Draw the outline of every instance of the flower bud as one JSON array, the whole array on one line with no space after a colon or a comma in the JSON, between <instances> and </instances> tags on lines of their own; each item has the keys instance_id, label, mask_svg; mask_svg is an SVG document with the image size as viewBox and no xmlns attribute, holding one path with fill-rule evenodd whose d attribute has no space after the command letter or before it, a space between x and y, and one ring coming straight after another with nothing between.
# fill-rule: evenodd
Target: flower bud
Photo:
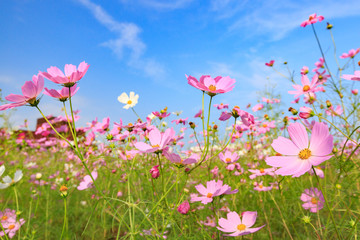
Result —
<instances>
[{"instance_id":1,"label":"flower bud","mask_svg":"<svg viewBox=\"0 0 360 240\"><path fill-rule=\"evenodd\" d=\"M60 190L60 195L63 197L67 197L68 193L67 190L69 189L64 185L60 187L59 192Z\"/></svg>"},{"instance_id":2,"label":"flower bud","mask_svg":"<svg viewBox=\"0 0 360 240\"><path fill-rule=\"evenodd\" d=\"M326 104L327 108L330 108L332 105L332 103L328 100L326 100Z\"/></svg>"},{"instance_id":3,"label":"flower bud","mask_svg":"<svg viewBox=\"0 0 360 240\"><path fill-rule=\"evenodd\" d=\"M332 29L333 25L328 22L327 23L327 27L325 27L329 30Z\"/></svg>"},{"instance_id":4,"label":"flower bud","mask_svg":"<svg viewBox=\"0 0 360 240\"><path fill-rule=\"evenodd\" d=\"M358 89L354 89L351 91L353 95L357 95L358 93Z\"/></svg>"},{"instance_id":5,"label":"flower bud","mask_svg":"<svg viewBox=\"0 0 360 240\"><path fill-rule=\"evenodd\" d=\"M302 220L306 223L310 223L311 221L311 220L310 216L303 216Z\"/></svg>"},{"instance_id":6,"label":"flower bud","mask_svg":"<svg viewBox=\"0 0 360 240\"><path fill-rule=\"evenodd\" d=\"M155 165L157 166L152 167L150 171L150 173L152 177L152 178L156 179L160 176L160 172L158 168L159 166L160 165Z\"/></svg>"},{"instance_id":7,"label":"flower bud","mask_svg":"<svg viewBox=\"0 0 360 240\"><path fill-rule=\"evenodd\" d=\"M41 173L38 173L35 175L36 179L39 179L37 180L41 179L42 175Z\"/></svg>"},{"instance_id":8,"label":"flower bud","mask_svg":"<svg viewBox=\"0 0 360 240\"><path fill-rule=\"evenodd\" d=\"M195 129L196 125L192 122L189 122L190 127L193 129Z\"/></svg>"},{"instance_id":9,"label":"flower bud","mask_svg":"<svg viewBox=\"0 0 360 240\"><path fill-rule=\"evenodd\" d=\"M298 113L299 112L295 109L291 107L287 110L290 111L293 115L297 115Z\"/></svg>"},{"instance_id":10,"label":"flower bud","mask_svg":"<svg viewBox=\"0 0 360 240\"><path fill-rule=\"evenodd\" d=\"M342 187L340 184L336 184L335 187L340 190Z\"/></svg>"},{"instance_id":11,"label":"flower bud","mask_svg":"<svg viewBox=\"0 0 360 240\"><path fill-rule=\"evenodd\" d=\"M268 120L270 119L268 115L266 114L265 113L264 117L267 121Z\"/></svg>"},{"instance_id":12,"label":"flower bud","mask_svg":"<svg viewBox=\"0 0 360 240\"><path fill-rule=\"evenodd\" d=\"M217 130L218 128L219 127L215 124L213 127L213 130Z\"/></svg>"},{"instance_id":13,"label":"flower bud","mask_svg":"<svg viewBox=\"0 0 360 240\"><path fill-rule=\"evenodd\" d=\"M183 201L185 202L181 203L177 209L178 212L182 214L186 214L188 213L190 209L190 205L188 201Z\"/></svg>"}]
</instances>

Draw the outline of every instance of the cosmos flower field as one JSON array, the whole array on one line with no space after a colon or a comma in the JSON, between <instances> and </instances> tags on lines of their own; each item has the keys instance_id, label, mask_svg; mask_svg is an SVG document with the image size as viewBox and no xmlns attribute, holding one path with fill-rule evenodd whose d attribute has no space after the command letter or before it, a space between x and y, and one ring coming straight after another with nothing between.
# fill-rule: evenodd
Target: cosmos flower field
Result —
<instances>
[{"instance_id":1,"label":"cosmos flower field","mask_svg":"<svg viewBox=\"0 0 360 240\"><path fill-rule=\"evenodd\" d=\"M43 120L34 132L29 130L27 121L19 132L4 128L0 130L0 239L245 239L358 239L360 215L360 149L360 107L358 91L360 76L359 48L337 54L334 41L333 55L324 52L316 31L328 31L333 38L332 25L323 21L325 17L314 14L298 25L304 28L312 28L318 47L319 59L316 63L306 62L301 69L293 69L297 74L288 74L277 69L281 64L275 59L264 64L292 82L294 88L285 90L294 100L286 102L269 92L263 91L260 102L241 107L234 103L213 104L217 96L231 92L238 84L232 76L216 76L204 75L197 77L186 75L183 83L196 90L203 107L193 116L185 116L166 107L162 109L149 109L152 113L148 116L141 116L136 111L136 105L141 99L136 91L120 93L118 103L131 114L135 114L138 120L130 123L108 118L94 120L85 126L78 126L77 121L81 117L72 98L79 90L79 85L86 84L87 69L96 67L84 61L78 65L52 66L27 80L18 93L11 94L2 99L0 109L4 114L10 108L27 107L29 111L37 111ZM59 108L64 108L63 116L50 116L41 109L52 98L58 99ZM48 89L46 84L51 81L58 84L58 89Z\"/></svg>"}]
</instances>

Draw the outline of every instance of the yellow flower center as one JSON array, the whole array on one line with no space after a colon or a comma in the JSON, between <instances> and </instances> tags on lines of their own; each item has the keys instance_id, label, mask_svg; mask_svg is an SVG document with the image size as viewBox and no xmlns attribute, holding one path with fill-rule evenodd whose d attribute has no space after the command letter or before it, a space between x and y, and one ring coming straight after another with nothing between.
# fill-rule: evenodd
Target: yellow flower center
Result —
<instances>
[{"instance_id":1,"label":"yellow flower center","mask_svg":"<svg viewBox=\"0 0 360 240\"><path fill-rule=\"evenodd\" d=\"M216 91L216 86L212 85L210 85L209 88L210 91Z\"/></svg>"},{"instance_id":2,"label":"yellow flower center","mask_svg":"<svg viewBox=\"0 0 360 240\"><path fill-rule=\"evenodd\" d=\"M13 225L9 225L8 228L9 229L11 230L15 228L15 225L11 224Z\"/></svg>"},{"instance_id":3,"label":"yellow flower center","mask_svg":"<svg viewBox=\"0 0 360 240\"><path fill-rule=\"evenodd\" d=\"M263 187L263 185L259 185L259 188L262 189Z\"/></svg>"},{"instance_id":4,"label":"yellow flower center","mask_svg":"<svg viewBox=\"0 0 360 240\"><path fill-rule=\"evenodd\" d=\"M301 150L298 155L300 159L305 160L309 158L310 158L311 154L311 152L308 148L304 148L306 149Z\"/></svg>"},{"instance_id":5,"label":"yellow flower center","mask_svg":"<svg viewBox=\"0 0 360 240\"><path fill-rule=\"evenodd\" d=\"M159 144L155 144L157 145L152 145L153 148L160 147Z\"/></svg>"},{"instance_id":6,"label":"yellow flower center","mask_svg":"<svg viewBox=\"0 0 360 240\"><path fill-rule=\"evenodd\" d=\"M260 173L264 173L265 172L263 168L261 168L260 171Z\"/></svg>"},{"instance_id":7,"label":"yellow flower center","mask_svg":"<svg viewBox=\"0 0 360 240\"><path fill-rule=\"evenodd\" d=\"M5 214L1 219L1 220L5 220L4 221L8 219L8 218Z\"/></svg>"},{"instance_id":8,"label":"yellow flower center","mask_svg":"<svg viewBox=\"0 0 360 240\"><path fill-rule=\"evenodd\" d=\"M207 198L212 198L213 194L212 193L208 193L207 196Z\"/></svg>"},{"instance_id":9,"label":"yellow flower center","mask_svg":"<svg viewBox=\"0 0 360 240\"><path fill-rule=\"evenodd\" d=\"M310 90L310 86L309 85L305 85L303 88L303 91L306 92Z\"/></svg>"},{"instance_id":10,"label":"yellow flower center","mask_svg":"<svg viewBox=\"0 0 360 240\"><path fill-rule=\"evenodd\" d=\"M313 204L317 204L318 202L318 200L314 197L311 198L311 203Z\"/></svg>"},{"instance_id":11,"label":"yellow flower center","mask_svg":"<svg viewBox=\"0 0 360 240\"><path fill-rule=\"evenodd\" d=\"M242 224L239 224L237 227L238 230L241 231L245 230L246 229L246 225Z\"/></svg>"},{"instance_id":12,"label":"yellow flower center","mask_svg":"<svg viewBox=\"0 0 360 240\"><path fill-rule=\"evenodd\" d=\"M315 18L313 16L309 16L309 21L313 20Z\"/></svg>"},{"instance_id":13,"label":"yellow flower center","mask_svg":"<svg viewBox=\"0 0 360 240\"><path fill-rule=\"evenodd\" d=\"M129 104L132 104L132 102L133 101L129 100L128 99L127 104L131 105Z\"/></svg>"},{"instance_id":14,"label":"yellow flower center","mask_svg":"<svg viewBox=\"0 0 360 240\"><path fill-rule=\"evenodd\" d=\"M267 126L267 124L263 124L263 127L266 128Z\"/></svg>"},{"instance_id":15,"label":"yellow flower center","mask_svg":"<svg viewBox=\"0 0 360 240\"><path fill-rule=\"evenodd\" d=\"M225 160L227 163L231 162L231 159L230 158L226 158Z\"/></svg>"}]
</instances>

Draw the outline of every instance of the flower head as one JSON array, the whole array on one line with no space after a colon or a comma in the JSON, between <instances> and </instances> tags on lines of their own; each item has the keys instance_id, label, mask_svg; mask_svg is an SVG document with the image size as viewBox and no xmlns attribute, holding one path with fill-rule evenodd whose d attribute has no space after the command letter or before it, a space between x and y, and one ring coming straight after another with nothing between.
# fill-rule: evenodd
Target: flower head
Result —
<instances>
[{"instance_id":1,"label":"flower head","mask_svg":"<svg viewBox=\"0 0 360 240\"><path fill-rule=\"evenodd\" d=\"M203 195L204 196L198 197L193 197L191 198L191 202L201 201L204 204L206 204L213 201L213 197L214 197L226 194L233 194L238 192L238 189L231 191L231 187L226 184L224 185L223 186L223 182L220 180L217 181L213 180L212 181L208 181L206 185L206 188L201 184L195 186L195 187L199 193Z\"/></svg>"},{"instance_id":2,"label":"flower head","mask_svg":"<svg viewBox=\"0 0 360 240\"><path fill-rule=\"evenodd\" d=\"M190 209L190 205L188 201L185 201L179 205L177 209L178 212L182 214L186 214L188 213Z\"/></svg>"},{"instance_id":3,"label":"flower head","mask_svg":"<svg viewBox=\"0 0 360 240\"><path fill-rule=\"evenodd\" d=\"M137 93L135 96L135 93L131 91L129 95L129 97L125 92L121 94L118 98L118 101L121 103L125 104L124 109L129 109L130 107L133 108L138 102L139 95Z\"/></svg>"},{"instance_id":4,"label":"flower head","mask_svg":"<svg viewBox=\"0 0 360 240\"><path fill-rule=\"evenodd\" d=\"M324 206L325 201L322 193L316 188L311 188L309 189L305 189L300 198L304 203L303 205L302 205L304 209L310 210L310 212L316 212L323 208Z\"/></svg>"},{"instance_id":5,"label":"flower head","mask_svg":"<svg viewBox=\"0 0 360 240\"><path fill-rule=\"evenodd\" d=\"M70 87L70 95L69 93L69 87L64 87L60 90L51 89L45 88L44 94L49 96L52 97L59 99L61 102L65 102L69 97L70 96L72 97L79 89L79 86L78 88L76 83L74 86Z\"/></svg>"},{"instance_id":6,"label":"flower head","mask_svg":"<svg viewBox=\"0 0 360 240\"><path fill-rule=\"evenodd\" d=\"M201 76L199 81L194 77L185 75L188 81L188 85L189 84L194 87L206 92L208 95L213 96L220 93L225 93L230 91L234 88L235 80L230 78L229 76L225 77L218 76L214 79L209 76L210 75L205 75Z\"/></svg>"},{"instance_id":7,"label":"flower head","mask_svg":"<svg viewBox=\"0 0 360 240\"><path fill-rule=\"evenodd\" d=\"M288 130L291 140L280 136L272 142L272 146L276 152L280 153L282 156L272 156L266 158L266 163L271 166L276 167L281 167L275 173L278 175L291 175L294 177L298 177L310 170L312 166L316 166L329 159L332 157L333 139L329 132L328 126L324 123L315 122L313 127L310 141L309 141L307 132L304 126L299 123L293 123L289 125Z\"/></svg>"},{"instance_id":8,"label":"flower head","mask_svg":"<svg viewBox=\"0 0 360 240\"><path fill-rule=\"evenodd\" d=\"M16 170L15 175L14 173L14 178L12 179L11 177L7 176L3 177L3 183L0 182L0 189L4 189L12 185L13 185L21 180L23 176L23 174L21 170ZM1 168L0 170L1 172Z\"/></svg>"},{"instance_id":9,"label":"flower head","mask_svg":"<svg viewBox=\"0 0 360 240\"><path fill-rule=\"evenodd\" d=\"M155 126L149 133L148 137L150 142L150 144L149 144L142 142L137 142L134 144L136 148L142 152L150 153L153 152L161 151L166 148L166 147L171 141L174 137L175 135L175 131L171 128L166 129L164 133L160 132Z\"/></svg>"},{"instance_id":10,"label":"flower head","mask_svg":"<svg viewBox=\"0 0 360 240\"><path fill-rule=\"evenodd\" d=\"M274 60L270 60L272 61L269 61L269 63L265 63L266 66L271 67L273 66L275 61Z\"/></svg>"},{"instance_id":11,"label":"flower head","mask_svg":"<svg viewBox=\"0 0 360 240\"><path fill-rule=\"evenodd\" d=\"M306 21L302 22L300 26L302 27L306 27L308 25L313 24L319 21L320 22L325 19L324 18L323 16L317 16L315 12L314 14L311 14L308 19L309 20L304 20Z\"/></svg>"},{"instance_id":12,"label":"flower head","mask_svg":"<svg viewBox=\"0 0 360 240\"><path fill-rule=\"evenodd\" d=\"M37 106L39 102L37 98L38 96L42 91L44 87L44 80L42 76L38 75L39 76L34 75L32 79L32 81L26 81L24 85L22 87L22 95L11 94L5 97L5 99L13 103L11 103L0 106L0 111L29 104L31 105L29 106Z\"/></svg>"},{"instance_id":13,"label":"flower head","mask_svg":"<svg viewBox=\"0 0 360 240\"><path fill-rule=\"evenodd\" d=\"M77 188L79 190L84 190L92 187L93 186L93 182L92 178L88 175L86 175L83 179L83 180ZM91 174L94 180L96 180L98 176L98 173L95 171L94 170Z\"/></svg>"},{"instance_id":14,"label":"flower head","mask_svg":"<svg viewBox=\"0 0 360 240\"><path fill-rule=\"evenodd\" d=\"M341 78L348 80L360 81L360 71L356 71L355 70L354 75L345 74L341 76L343 77Z\"/></svg>"},{"instance_id":15,"label":"flower head","mask_svg":"<svg viewBox=\"0 0 360 240\"><path fill-rule=\"evenodd\" d=\"M356 54L357 55L360 51L360 48L355 49L357 50L353 49L349 50L349 51L348 53L344 53L339 57L343 59L348 58L354 58Z\"/></svg>"},{"instance_id":16,"label":"flower head","mask_svg":"<svg viewBox=\"0 0 360 240\"><path fill-rule=\"evenodd\" d=\"M66 64L64 69L65 75L59 68L52 66L46 70L48 71L46 72L41 72L42 75L46 78L55 83L62 84L66 87L70 87L74 85L77 82L85 75L90 65L89 65L84 61L79 64L78 68L74 65L70 64Z\"/></svg>"},{"instance_id":17,"label":"flower head","mask_svg":"<svg viewBox=\"0 0 360 240\"><path fill-rule=\"evenodd\" d=\"M225 236L239 236L253 233L259 230L265 226L265 225L255 228L251 228L255 223L257 216L257 212L246 211L241 214L243 218L240 218L239 214L235 212L229 212L227 215L227 219L223 218L220 218L218 223L219 225L218 229L223 232L230 233L232 234L225 234Z\"/></svg>"},{"instance_id":18,"label":"flower head","mask_svg":"<svg viewBox=\"0 0 360 240\"><path fill-rule=\"evenodd\" d=\"M227 150L223 153L222 151L219 155L220 160L223 161L223 162L228 164L236 162L239 158L238 154L236 152L232 153L231 151Z\"/></svg>"},{"instance_id":19,"label":"flower head","mask_svg":"<svg viewBox=\"0 0 360 240\"><path fill-rule=\"evenodd\" d=\"M302 75L301 77L301 81L302 85L296 85L298 84L293 85L293 88L296 90L294 91L288 91L289 94L295 94L295 98L303 94L307 94L316 92L322 90L318 85L322 84L318 82L318 76L316 73L313 77L311 83L308 78L307 75Z\"/></svg>"}]
</instances>

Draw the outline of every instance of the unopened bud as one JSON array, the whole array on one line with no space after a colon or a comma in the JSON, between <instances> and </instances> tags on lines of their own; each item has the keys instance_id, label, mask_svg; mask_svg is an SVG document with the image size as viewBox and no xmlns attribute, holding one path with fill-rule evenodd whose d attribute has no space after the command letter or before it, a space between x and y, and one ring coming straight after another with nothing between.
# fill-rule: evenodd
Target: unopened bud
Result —
<instances>
[{"instance_id":1,"label":"unopened bud","mask_svg":"<svg viewBox=\"0 0 360 240\"><path fill-rule=\"evenodd\" d=\"M42 175L41 173L37 173L35 177L37 178L35 179L39 179L37 180L41 179Z\"/></svg>"},{"instance_id":2,"label":"unopened bud","mask_svg":"<svg viewBox=\"0 0 360 240\"><path fill-rule=\"evenodd\" d=\"M113 140L113 135L112 134L108 134L106 137L107 140Z\"/></svg>"},{"instance_id":3,"label":"unopened bud","mask_svg":"<svg viewBox=\"0 0 360 240\"><path fill-rule=\"evenodd\" d=\"M332 150L332 151L334 154L338 152L338 150L335 146Z\"/></svg>"},{"instance_id":4,"label":"unopened bud","mask_svg":"<svg viewBox=\"0 0 360 240\"><path fill-rule=\"evenodd\" d=\"M334 186L338 189L341 189L343 187L339 184L337 184Z\"/></svg>"},{"instance_id":5,"label":"unopened bud","mask_svg":"<svg viewBox=\"0 0 360 240\"><path fill-rule=\"evenodd\" d=\"M285 61L284 64L285 65L289 62Z\"/></svg>"},{"instance_id":6,"label":"unopened bud","mask_svg":"<svg viewBox=\"0 0 360 240\"><path fill-rule=\"evenodd\" d=\"M311 221L311 220L310 216L303 216L302 220L306 223L310 223Z\"/></svg>"},{"instance_id":7,"label":"unopened bud","mask_svg":"<svg viewBox=\"0 0 360 240\"><path fill-rule=\"evenodd\" d=\"M349 223L351 227L354 227L356 223L354 220L350 220Z\"/></svg>"},{"instance_id":8,"label":"unopened bud","mask_svg":"<svg viewBox=\"0 0 360 240\"><path fill-rule=\"evenodd\" d=\"M326 104L327 108L330 108L332 105L332 103L328 100L326 100Z\"/></svg>"},{"instance_id":9,"label":"unopened bud","mask_svg":"<svg viewBox=\"0 0 360 240\"><path fill-rule=\"evenodd\" d=\"M217 130L218 128L219 127L215 124L213 127L214 130Z\"/></svg>"},{"instance_id":10,"label":"unopened bud","mask_svg":"<svg viewBox=\"0 0 360 240\"><path fill-rule=\"evenodd\" d=\"M339 93L339 97L342 99L343 98L343 94L341 93Z\"/></svg>"},{"instance_id":11,"label":"unopened bud","mask_svg":"<svg viewBox=\"0 0 360 240\"><path fill-rule=\"evenodd\" d=\"M327 27L325 27L329 30L332 29L333 25L328 22L327 23Z\"/></svg>"},{"instance_id":12,"label":"unopened bud","mask_svg":"<svg viewBox=\"0 0 360 240\"><path fill-rule=\"evenodd\" d=\"M60 187L59 192L60 190L60 195L65 198L68 194L67 190L69 189L64 185Z\"/></svg>"},{"instance_id":13,"label":"unopened bud","mask_svg":"<svg viewBox=\"0 0 360 240\"><path fill-rule=\"evenodd\" d=\"M297 115L298 113L299 112L295 109L291 107L287 110L290 111L293 115Z\"/></svg>"},{"instance_id":14,"label":"unopened bud","mask_svg":"<svg viewBox=\"0 0 360 240\"><path fill-rule=\"evenodd\" d=\"M264 117L267 121L268 120L270 119L268 115L266 114L265 113Z\"/></svg>"},{"instance_id":15,"label":"unopened bud","mask_svg":"<svg viewBox=\"0 0 360 240\"><path fill-rule=\"evenodd\" d=\"M193 129L195 129L196 125L192 122L189 122L190 127Z\"/></svg>"},{"instance_id":16,"label":"unopened bud","mask_svg":"<svg viewBox=\"0 0 360 240\"><path fill-rule=\"evenodd\" d=\"M350 92L352 92L352 94L357 95L358 93L358 89L354 89Z\"/></svg>"}]
</instances>

